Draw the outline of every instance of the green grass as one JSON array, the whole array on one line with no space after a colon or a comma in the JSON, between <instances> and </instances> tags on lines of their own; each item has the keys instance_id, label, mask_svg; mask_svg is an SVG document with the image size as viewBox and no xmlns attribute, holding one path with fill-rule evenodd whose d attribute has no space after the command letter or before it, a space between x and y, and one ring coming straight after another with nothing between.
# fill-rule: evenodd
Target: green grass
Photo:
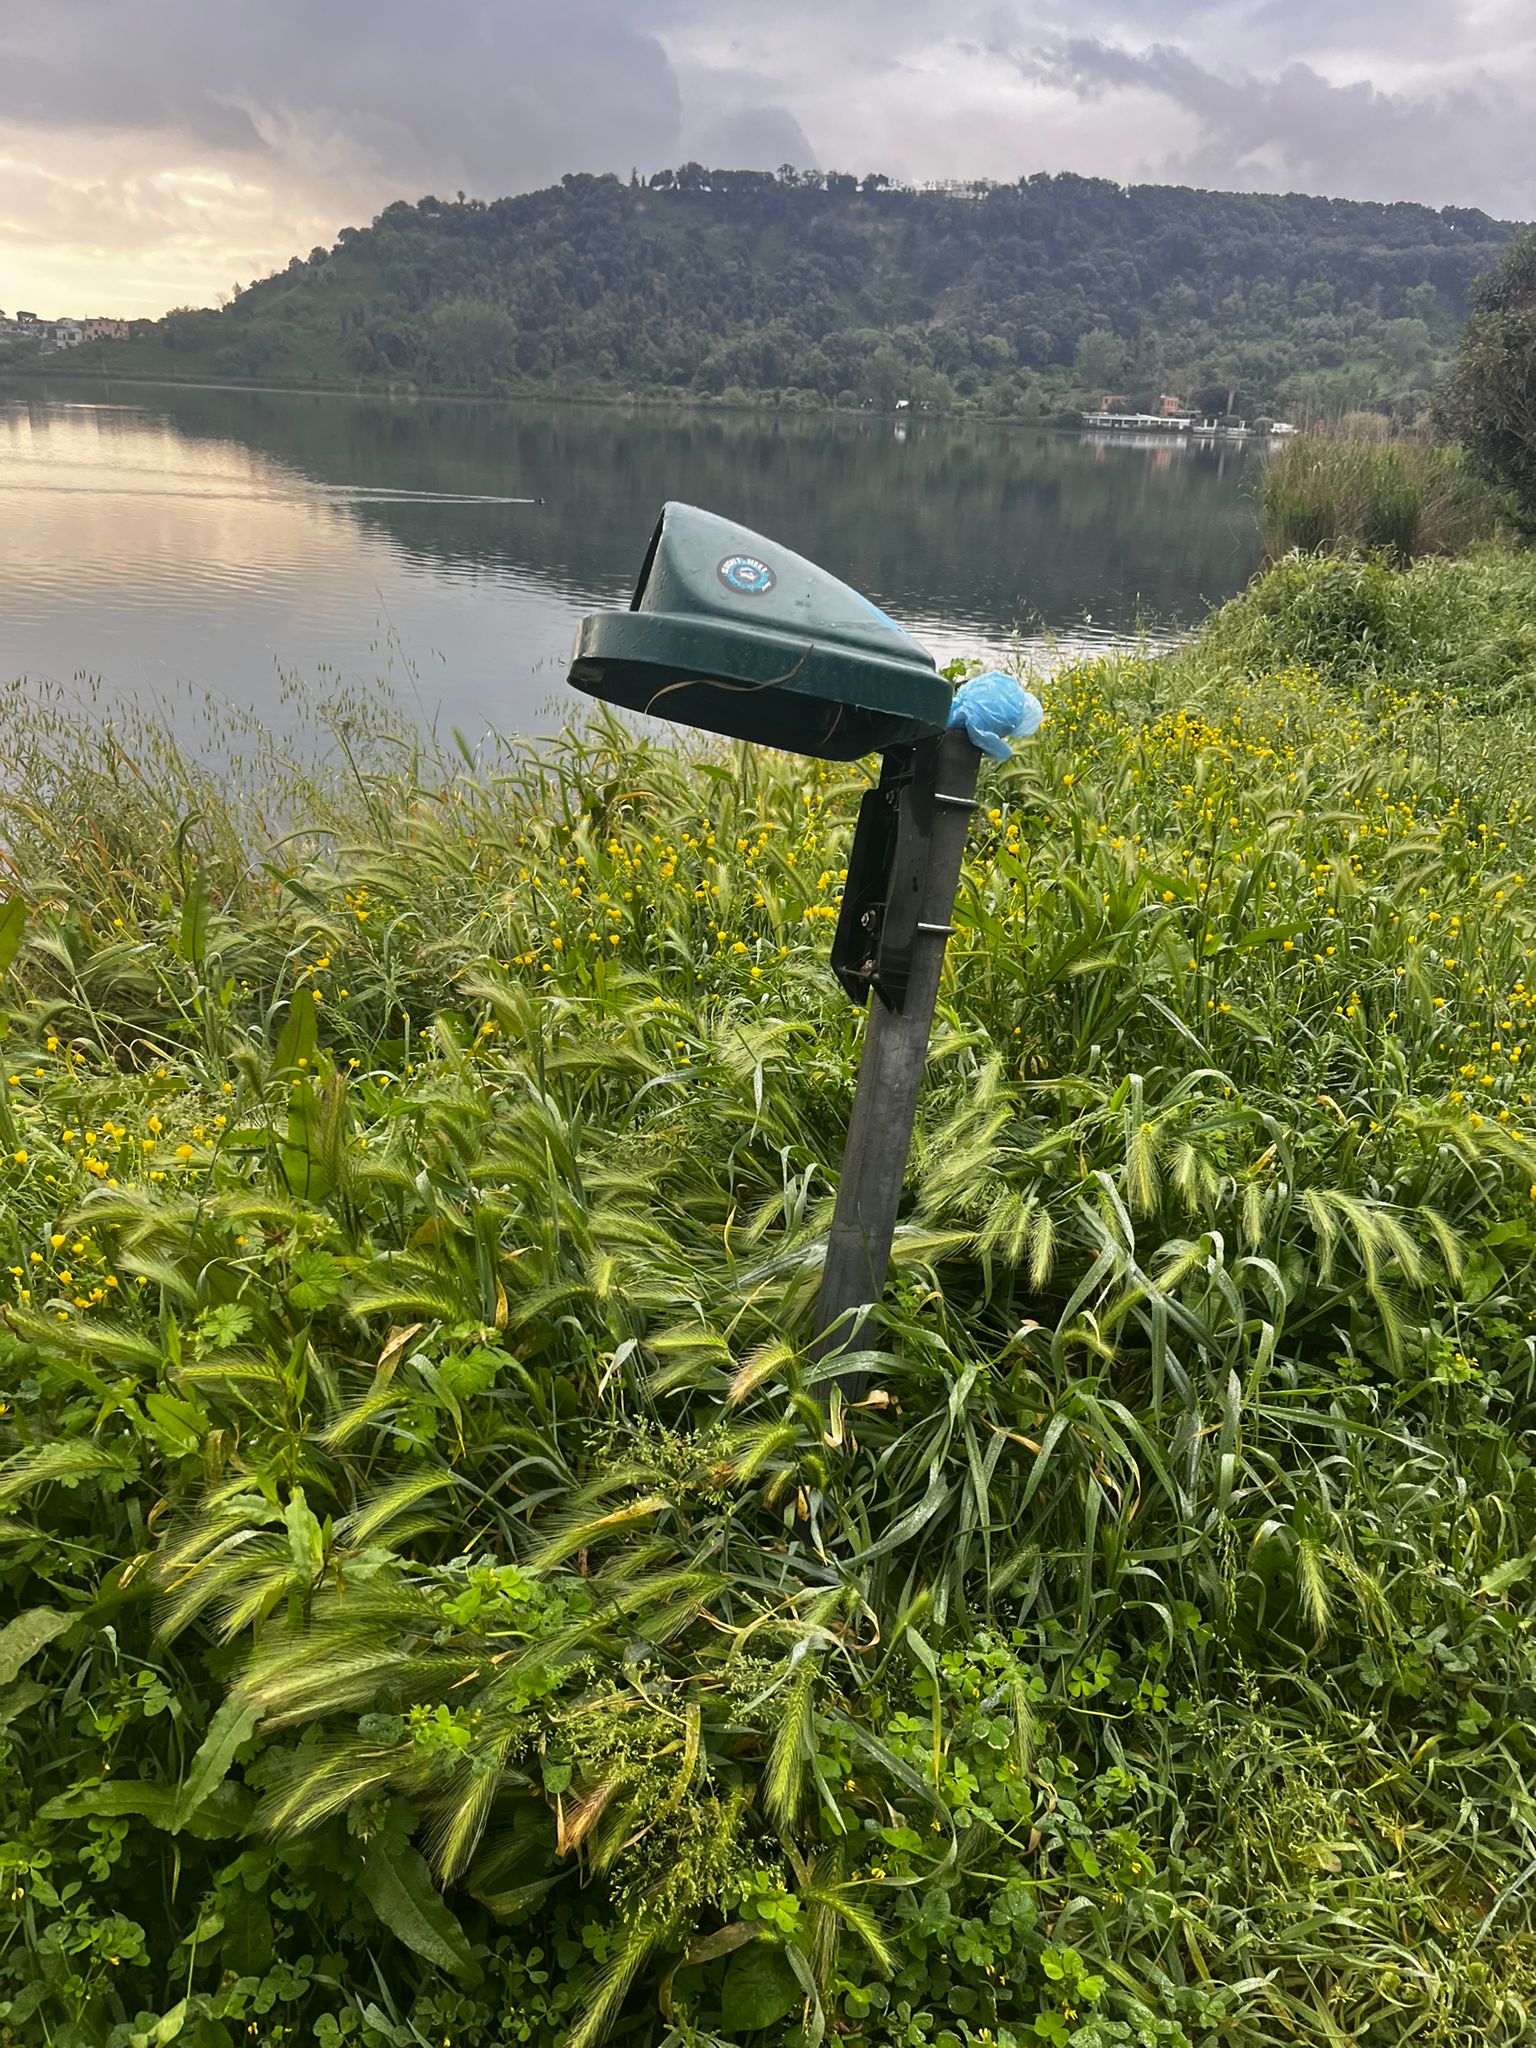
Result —
<instances>
[{"instance_id":1,"label":"green grass","mask_svg":"<svg viewBox=\"0 0 1536 2048\"><path fill-rule=\"evenodd\" d=\"M1379 558L1294 556L1277 563L1239 599L1212 616L1202 635L1196 667L1248 673L1295 663L1317 670L1337 686L1360 687L1380 682L1424 698L1422 733L1436 725L1453 730L1470 719L1517 709L1536 700L1536 555L1489 550L1461 560L1424 560L1405 576ZM1444 758L1437 739L1434 761Z\"/></svg>"},{"instance_id":2,"label":"green grass","mask_svg":"<svg viewBox=\"0 0 1536 2048\"><path fill-rule=\"evenodd\" d=\"M4 1778L0 2042L82 2044L758 2043L1394 2044L1526 2042L1536 2009L1532 1805L1536 1149L1532 1115L1536 716L1521 680L1531 566L1496 555L1396 576L1369 563L1284 564L1171 660L1098 660L1053 680L1043 734L984 781L870 1397L851 1411L806 1341L861 1027L825 966L858 774L750 752L687 754L595 724L478 773L353 722L335 768L254 754L222 785L153 736L45 710L18 743L0 830L10 876L0 1175ZM1507 654L1461 696L1462 620ZM253 788L303 833L251 855ZM1361 640L1360 607L1409 640Z\"/></svg>"},{"instance_id":3,"label":"green grass","mask_svg":"<svg viewBox=\"0 0 1536 2048\"><path fill-rule=\"evenodd\" d=\"M1456 555L1497 532L1500 513L1495 495L1470 472L1461 449L1425 440L1384 440L1375 435L1307 433L1286 441L1267 460L1259 493L1260 523L1267 555L1272 561L1292 551L1377 551L1401 564L1422 555Z\"/></svg>"}]
</instances>

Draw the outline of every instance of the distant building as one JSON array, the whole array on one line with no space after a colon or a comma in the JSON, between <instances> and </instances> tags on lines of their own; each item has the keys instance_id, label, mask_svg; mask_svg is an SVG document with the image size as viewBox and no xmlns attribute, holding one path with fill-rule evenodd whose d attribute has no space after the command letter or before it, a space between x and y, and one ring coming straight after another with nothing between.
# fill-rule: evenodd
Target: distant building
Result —
<instances>
[{"instance_id":1,"label":"distant building","mask_svg":"<svg viewBox=\"0 0 1536 2048\"><path fill-rule=\"evenodd\" d=\"M84 332L80 322L71 318L61 318L53 323L51 329L51 338L56 348L72 348L80 345L84 338Z\"/></svg>"},{"instance_id":2,"label":"distant building","mask_svg":"<svg viewBox=\"0 0 1536 2048\"><path fill-rule=\"evenodd\" d=\"M1178 396L1166 393L1161 395L1159 403L1160 414L1165 417L1170 417L1183 413L1185 409L1182 401Z\"/></svg>"},{"instance_id":3,"label":"distant building","mask_svg":"<svg viewBox=\"0 0 1536 2048\"><path fill-rule=\"evenodd\" d=\"M1122 410L1128 406L1129 400L1126 395L1112 394L1106 394L1102 397L1100 411L1107 412L1118 410Z\"/></svg>"},{"instance_id":4,"label":"distant building","mask_svg":"<svg viewBox=\"0 0 1536 2048\"><path fill-rule=\"evenodd\" d=\"M18 309L15 317L18 326L22 328L36 327L39 323L37 313Z\"/></svg>"},{"instance_id":5,"label":"distant building","mask_svg":"<svg viewBox=\"0 0 1536 2048\"><path fill-rule=\"evenodd\" d=\"M129 338L128 323L125 319L106 316L88 318L82 323L85 340L104 340L125 341Z\"/></svg>"},{"instance_id":6,"label":"distant building","mask_svg":"<svg viewBox=\"0 0 1536 2048\"><path fill-rule=\"evenodd\" d=\"M1126 431L1189 432L1193 424L1190 416L1100 410L1096 412L1084 412L1080 416L1083 425L1090 430L1116 429Z\"/></svg>"}]
</instances>

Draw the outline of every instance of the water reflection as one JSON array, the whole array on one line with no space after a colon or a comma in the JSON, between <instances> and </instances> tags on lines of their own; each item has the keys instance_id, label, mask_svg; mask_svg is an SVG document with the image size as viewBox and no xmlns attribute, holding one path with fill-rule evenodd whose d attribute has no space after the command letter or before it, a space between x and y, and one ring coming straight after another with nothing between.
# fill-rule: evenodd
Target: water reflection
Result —
<instances>
[{"instance_id":1,"label":"water reflection","mask_svg":"<svg viewBox=\"0 0 1536 2048\"><path fill-rule=\"evenodd\" d=\"M275 672L329 665L345 677L410 669L426 714L463 726L532 724L559 684L576 617L626 596L660 501L687 498L773 535L849 579L924 638L938 655L993 651L1046 631L1074 640L1184 626L1247 579L1257 557L1247 447L1101 446L1077 436L929 421L649 412L569 405L398 404L286 393L32 386L0 398L0 675L100 673L109 691L140 698L175 676L279 717Z\"/></svg>"}]
</instances>

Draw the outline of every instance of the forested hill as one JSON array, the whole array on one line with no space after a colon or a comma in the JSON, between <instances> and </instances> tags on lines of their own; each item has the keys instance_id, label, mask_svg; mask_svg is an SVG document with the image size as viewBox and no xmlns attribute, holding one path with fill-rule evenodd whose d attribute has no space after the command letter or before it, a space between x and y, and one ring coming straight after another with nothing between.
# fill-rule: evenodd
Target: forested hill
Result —
<instances>
[{"instance_id":1,"label":"forested hill","mask_svg":"<svg viewBox=\"0 0 1536 2048\"><path fill-rule=\"evenodd\" d=\"M574 174L552 188L508 199L401 202L208 312L178 311L106 351L112 363L197 376L381 383L490 393L531 389L771 397L784 404L897 404L1037 416L1111 393L1153 404L1164 391L1208 409L1292 415L1375 405L1417 411L1450 354L1473 277L1493 264L1512 229L1474 210L1119 185L1069 174L921 192L840 174L721 172L690 165L643 182Z\"/></svg>"}]
</instances>

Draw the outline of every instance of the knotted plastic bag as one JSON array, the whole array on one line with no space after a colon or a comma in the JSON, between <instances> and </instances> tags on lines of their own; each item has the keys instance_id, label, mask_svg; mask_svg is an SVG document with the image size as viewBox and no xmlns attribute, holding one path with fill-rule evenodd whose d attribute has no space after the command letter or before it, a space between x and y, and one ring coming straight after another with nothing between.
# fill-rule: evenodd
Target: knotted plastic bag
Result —
<instances>
[{"instance_id":1,"label":"knotted plastic bag","mask_svg":"<svg viewBox=\"0 0 1536 2048\"><path fill-rule=\"evenodd\" d=\"M948 722L951 727L961 726L976 747L998 762L1010 759L1009 739L1034 736L1045 718L1042 704L1014 677L991 670L963 683L954 696Z\"/></svg>"}]
</instances>

